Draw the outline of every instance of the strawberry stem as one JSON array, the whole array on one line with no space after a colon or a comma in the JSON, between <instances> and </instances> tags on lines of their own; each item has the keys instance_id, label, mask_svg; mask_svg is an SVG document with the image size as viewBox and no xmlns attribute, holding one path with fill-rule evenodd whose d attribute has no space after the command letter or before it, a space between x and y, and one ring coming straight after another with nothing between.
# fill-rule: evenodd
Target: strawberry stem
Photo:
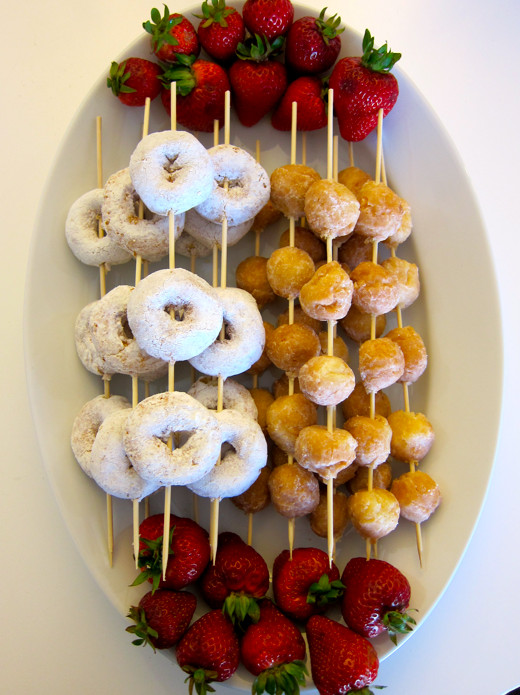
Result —
<instances>
[{"instance_id":1,"label":"strawberry stem","mask_svg":"<svg viewBox=\"0 0 520 695\"><path fill-rule=\"evenodd\" d=\"M361 59L361 64L365 67L375 72L386 73L390 71L394 65L401 57L401 53L396 53L389 51L387 42L378 49L374 49L374 39L368 29L366 28L362 43L363 55Z\"/></svg>"},{"instance_id":2,"label":"strawberry stem","mask_svg":"<svg viewBox=\"0 0 520 695\"><path fill-rule=\"evenodd\" d=\"M325 13L328 8L323 8L319 16L316 20L316 24L322 35L324 42L328 45L330 39L332 39L344 31L344 27L338 29L341 22L341 17L339 17L335 14L325 21Z\"/></svg>"},{"instance_id":3,"label":"strawberry stem","mask_svg":"<svg viewBox=\"0 0 520 695\"><path fill-rule=\"evenodd\" d=\"M170 17L170 12L168 7L164 4L164 15L162 16L157 8L151 9L151 20L143 22L142 26L152 37L152 43L154 51L158 51L164 44L173 45L178 45L178 41L171 33L171 29L178 25L183 19L181 15L174 17Z\"/></svg>"},{"instance_id":4,"label":"strawberry stem","mask_svg":"<svg viewBox=\"0 0 520 695\"><path fill-rule=\"evenodd\" d=\"M274 39L272 43L265 37L255 34L254 37L250 37L244 42L238 44L236 54L239 59L246 60L252 60L256 62L262 62L277 55L282 49L285 40L283 36L279 36Z\"/></svg>"},{"instance_id":5,"label":"strawberry stem","mask_svg":"<svg viewBox=\"0 0 520 695\"><path fill-rule=\"evenodd\" d=\"M316 583L311 584L307 597L307 603L323 606L335 601L340 598L346 586L339 580L333 580L331 583L328 576L325 572Z\"/></svg>"},{"instance_id":6,"label":"strawberry stem","mask_svg":"<svg viewBox=\"0 0 520 695\"><path fill-rule=\"evenodd\" d=\"M226 0L211 0L211 4L206 0L203 1L201 8L202 14L194 14L195 17L205 20L202 25L203 28L207 28L214 22L218 23L221 27L226 28L228 25L226 19L228 16L236 11L234 8L226 6Z\"/></svg>"}]
</instances>

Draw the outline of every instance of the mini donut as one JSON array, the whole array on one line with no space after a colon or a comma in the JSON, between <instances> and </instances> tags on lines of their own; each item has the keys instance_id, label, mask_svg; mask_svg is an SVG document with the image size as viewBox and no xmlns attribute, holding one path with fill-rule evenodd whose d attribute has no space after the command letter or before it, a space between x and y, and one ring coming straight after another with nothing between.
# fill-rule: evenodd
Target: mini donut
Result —
<instances>
[{"instance_id":1,"label":"mini donut","mask_svg":"<svg viewBox=\"0 0 520 695\"><path fill-rule=\"evenodd\" d=\"M369 261L364 261L357 265L351 273L350 277L353 284L353 295L352 302L361 312L377 316L387 313L396 307L400 298L400 288L396 277L382 265Z\"/></svg>"},{"instance_id":2,"label":"mini donut","mask_svg":"<svg viewBox=\"0 0 520 695\"><path fill-rule=\"evenodd\" d=\"M71 448L78 463L84 472L92 478L90 463L92 447L96 438L99 429L105 418L118 410L128 409L132 406L125 397L115 395L108 397L99 395L84 404L74 419L71 434Z\"/></svg>"},{"instance_id":3,"label":"mini donut","mask_svg":"<svg viewBox=\"0 0 520 695\"><path fill-rule=\"evenodd\" d=\"M429 475L419 469L402 474L399 478L393 480L391 487L391 491L396 497L400 505L401 512L401 516L406 519L415 523L422 523L427 520L436 509L442 501L440 489L438 485Z\"/></svg>"},{"instance_id":4,"label":"mini donut","mask_svg":"<svg viewBox=\"0 0 520 695\"><path fill-rule=\"evenodd\" d=\"M99 237L99 222L103 201L104 191L101 187L85 193L73 203L66 218L65 229L66 240L74 256L83 263L90 266L99 266L104 263L110 266L126 263L133 256L119 244L106 235Z\"/></svg>"},{"instance_id":5,"label":"mini donut","mask_svg":"<svg viewBox=\"0 0 520 695\"><path fill-rule=\"evenodd\" d=\"M347 345L341 336L334 336L332 342L332 354L337 357L348 363L349 359L349 350ZM319 331L318 336L320 341L321 353L325 355L328 354L329 344L329 338L328 331Z\"/></svg>"},{"instance_id":6,"label":"mini donut","mask_svg":"<svg viewBox=\"0 0 520 695\"><path fill-rule=\"evenodd\" d=\"M326 246L323 241L316 236L311 230L305 227L295 226L294 233L294 246L308 253L315 263L326 260ZM288 229L281 234L279 241L279 248L285 247L290 245L290 229Z\"/></svg>"},{"instance_id":7,"label":"mini donut","mask_svg":"<svg viewBox=\"0 0 520 695\"><path fill-rule=\"evenodd\" d=\"M411 208L408 202L403 199L401 199L404 209L404 213L400 225L396 231L386 239L384 241L385 246L395 249L399 245L408 239L413 229L413 223L411 211Z\"/></svg>"},{"instance_id":8,"label":"mini donut","mask_svg":"<svg viewBox=\"0 0 520 695\"><path fill-rule=\"evenodd\" d=\"M355 195L341 183L323 179L312 184L307 191L305 198L304 212L310 228L322 239L341 237L351 233L354 229L359 215L359 203Z\"/></svg>"},{"instance_id":9,"label":"mini donut","mask_svg":"<svg viewBox=\"0 0 520 695\"><path fill-rule=\"evenodd\" d=\"M246 491L255 481L267 461L267 444L261 428L255 420L241 412L231 409L227 409L216 413L221 435L221 443L230 445L231 449L224 452L210 472L195 482L187 486L197 495L214 499L220 499L239 495Z\"/></svg>"},{"instance_id":10,"label":"mini donut","mask_svg":"<svg viewBox=\"0 0 520 695\"><path fill-rule=\"evenodd\" d=\"M392 435L392 430L386 418L376 414L372 417L360 415L354 416L348 419L344 424L344 428L351 433L356 440L357 444L355 462L361 466L378 466L386 461L390 454L390 446Z\"/></svg>"},{"instance_id":11,"label":"mini donut","mask_svg":"<svg viewBox=\"0 0 520 695\"><path fill-rule=\"evenodd\" d=\"M180 214L199 204L211 194L215 186L213 164L205 147L190 132L168 130L149 134L141 140L131 155L129 169L132 182L138 194L150 211L160 215Z\"/></svg>"},{"instance_id":12,"label":"mini donut","mask_svg":"<svg viewBox=\"0 0 520 695\"><path fill-rule=\"evenodd\" d=\"M278 296L288 299L295 299L298 295L302 286L308 282L314 274L315 270L315 265L310 255L305 251L297 247L284 246L273 251L266 264L267 279L274 293Z\"/></svg>"},{"instance_id":13,"label":"mini donut","mask_svg":"<svg viewBox=\"0 0 520 695\"><path fill-rule=\"evenodd\" d=\"M294 455L300 466L318 475L323 479L335 478L338 473L354 462L357 444L355 438L347 431L343 429L334 429L330 432L326 426L315 424L301 429L295 443Z\"/></svg>"},{"instance_id":14,"label":"mini donut","mask_svg":"<svg viewBox=\"0 0 520 695\"><path fill-rule=\"evenodd\" d=\"M210 221L205 218L194 209L192 209L186 212L185 230L194 238L200 242L211 247L217 245L220 249L222 246L222 223ZM247 219L242 222L234 225L227 225L226 245L229 247L238 243L249 231L253 223L253 219Z\"/></svg>"},{"instance_id":15,"label":"mini donut","mask_svg":"<svg viewBox=\"0 0 520 695\"><path fill-rule=\"evenodd\" d=\"M353 285L349 276L338 262L332 261L318 268L311 279L300 289L300 304L305 313L320 321L333 320L339 320L347 314L351 305L353 294Z\"/></svg>"},{"instance_id":16,"label":"mini donut","mask_svg":"<svg viewBox=\"0 0 520 695\"><path fill-rule=\"evenodd\" d=\"M278 513L287 518L295 518L304 516L312 512L319 503L320 496L318 479L310 472L295 463L285 463L274 468L271 472L268 483L272 503Z\"/></svg>"},{"instance_id":17,"label":"mini donut","mask_svg":"<svg viewBox=\"0 0 520 695\"><path fill-rule=\"evenodd\" d=\"M345 264L352 270L363 261L371 261L373 257L373 252L372 243L363 236L354 233L338 247L338 262Z\"/></svg>"},{"instance_id":18,"label":"mini donut","mask_svg":"<svg viewBox=\"0 0 520 695\"><path fill-rule=\"evenodd\" d=\"M289 378L287 374L283 373L280 377L273 382L273 393L275 400L281 397L289 394ZM298 378L292 378L292 393L301 393Z\"/></svg>"},{"instance_id":19,"label":"mini donut","mask_svg":"<svg viewBox=\"0 0 520 695\"><path fill-rule=\"evenodd\" d=\"M196 257L204 257L210 255L212 252L212 248L197 240L184 229L181 234L175 242L175 253L189 258Z\"/></svg>"},{"instance_id":20,"label":"mini donut","mask_svg":"<svg viewBox=\"0 0 520 695\"><path fill-rule=\"evenodd\" d=\"M302 393L310 400L318 405L329 406L337 405L346 399L353 390L355 383L355 377L353 371L341 358L330 355L319 355L308 360L301 368L298 375L299 382Z\"/></svg>"},{"instance_id":21,"label":"mini donut","mask_svg":"<svg viewBox=\"0 0 520 695\"><path fill-rule=\"evenodd\" d=\"M345 420L358 415L370 416L370 396L366 391L362 382L358 382L349 396L342 404L342 410ZM387 418L391 411L391 404L387 395L382 390L375 394L374 404L375 414L380 415Z\"/></svg>"},{"instance_id":22,"label":"mini donut","mask_svg":"<svg viewBox=\"0 0 520 695\"><path fill-rule=\"evenodd\" d=\"M384 337L365 341L359 347L359 372L366 391L370 393L374 393L395 383L401 378L404 371L405 362L403 353L399 345L388 338Z\"/></svg>"},{"instance_id":23,"label":"mini donut","mask_svg":"<svg viewBox=\"0 0 520 695\"><path fill-rule=\"evenodd\" d=\"M373 469L372 478L372 486L389 489L392 482L392 470L391 466L388 462L384 462ZM356 471L353 477L348 483L348 487L351 493L353 494L359 490L364 490L368 489L368 482L370 467L368 466L359 466Z\"/></svg>"},{"instance_id":24,"label":"mini donut","mask_svg":"<svg viewBox=\"0 0 520 695\"><path fill-rule=\"evenodd\" d=\"M321 346L317 334L307 325L296 323L279 325L269 336L266 345L267 354L274 365L291 376L296 377L301 367L311 358L320 354Z\"/></svg>"},{"instance_id":25,"label":"mini donut","mask_svg":"<svg viewBox=\"0 0 520 695\"><path fill-rule=\"evenodd\" d=\"M113 174L106 182L102 209L103 223L109 237L119 244L129 252L151 262L159 261L168 254L169 244L169 222L166 217L144 211L143 219L139 217L138 210L139 198L135 190L130 177L129 169L125 168ZM184 225L185 217L183 212L175 218L175 239L181 234Z\"/></svg>"},{"instance_id":26,"label":"mini donut","mask_svg":"<svg viewBox=\"0 0 520 695\"><path fill-rule=\"evenodd\" d=\"M97 300L85 306L79 313L75 322L75 344L77 353L80 360L84 367L90 372L107 379L115 372L110 369L94 344L92 337L92 326L90 320L92 312L95 308L100 300Z\"/></svg>"},{"instance_id":27,"label":"mini donut","mask_svg":"<svg viewBox=\"0 0 520 695\"><path fill-rule=\"evenodd\" d=\"M237 410L256 420L258 415L257 408L255 402L248 389L238 382L232 379L226 379L223 383L223 408ZM194 382L188 391L189 394L206 407L211 410L217 410L218 400L218 386L217 379L213 377L203 376Z\"/></svg>"},{"instance_id":28,"label":"mini donut","mask_svg":"<svg viewBox=\"0 0 520 695\"><path fill-rule=\"evenodd\" d=\"M141 348L128 326L127 312L128 302L135 288L127 285L118 285L100 299L93 308L90 318L93 344L101 354L111 372L143 378L148 381L152 381L165 375L169 366L162 360L150 355Z\"/></svg>"},{"instance_id":29,"label":"mini donut","mask_svg":"<svg viewBox=\"0 0 520 695\"><path fill-rule=\"evenodd\" d=\"M395 233L401 225L405 210L404 201L384 183L369 180L362 185L357 194L360 206L359 216L355 228L355 232L374 241L383 241Z\"/></svg>"},{"instance_id":30,"label":"mini donut","mask_svg":"<svg viewBox=\"0 0 520 695\"><path fill-rule=\"evenodd\" d=\"M423 413L417 412L409 412L401 410L397 410L389 414L388 421L392 430L391 449L391 455L396 459L408 463L420 462L429 452L434 442L435 434L432 425Z\"/></svg>"},{"instance_id":31,"label":"mini donut","mask_svg":"<svg viewBox=\"0 0 520 695\"><path fill-rule=\"evenodd\" d=\"M348 524L349 520L347 506L347 495L340 491L334 490L333 497L333 536L336 541L342 536ZM320 537L327 538L328 534L328 502L326 492L320 495L320 500L318 505L311 513L309 517L310 526L313 532Z\"/></svg>"},{"instance_id":32,"label":"mini donut","mask_svg":"<svg viewBox=\"0 0 520 695\"><path fill-rule=\"evenodd\" d=\"M312 168L302 164L287 164L273 170L270 178L271 190L271 201L274 207L279 210L288 218L300 218L304 216L304 210L305 198L307 191L312 184L322 179L317 171Z\"/></svg>"},{"instance_id":33,"label":"mini donut","mask_svg":"<svg viewBox=\"0 0 520 695\"><path fill-rule=\"evenodd\" d=\"M418 298L420 291L419 271L417 265L400 258L394 256L381 261L381 266L385 268L395 279L398 287L399 296L397 304L401 309L407 308Z\"/></svg>"},{"instance_id":34,"label":"mini donut","mask_svg":"<svg viewBox=\"0 0 520 695\"><path fill-rule=\"evenodd\" d=\"M264 433L267 433L267 421L266 416L268 407L274 402L274 395L268 389L262 388L252 388L248 391L256 406L257 410L257 416L256 418Z\"/></svg>"},{"instance_id":35,"label":"mini donut","mask_svg":"<svg viewBox=\"0 0 520 695\"><path fill-rule=\"evenodd\" d=\"M226 378L247 371L261 357L265 344L265 331L263 321L255 300L248 292L237 288L229 288L216 288L215 292L223 311L224 336L218 338L203 351L190 359L190 364L196 369L204 374Z\"/></svg>"},{"instance_id":36,"label":"mini donut","mask_svg":"<svg viewBox=\"0 0 520 695\"><path fill-rule=\"evenodd\" d=\"M128 304L128 322L133 333L142 349L157 358L172 362L188 359L203 351L215 340L222 326L222 307L217 293L207 282L197 275L181 268L157 270L140 281L130 296ZM176 318L170 317L169 309L174 309ZM183 320L176 320L181 311Z\"/></svg>"},{"instance_id":37,"label":"mini donut","mask_svg":"<svg viewBox=\"0 0 520 695\"><path fill-rule=\"evenodd\" d=\"M426 348L422 339L412 326L404 326L402 327L397 327L388 332L386 336L398 344L403 352L405 363L404 371L399 381L407 384L414 383L424 372L427 366L428 358Z\"/></svg>"},{"instance_id":38,"label":"mini donut","mask_svg":"<svg viewBox=\"0 0 520 695\"><path fill-rule=\"evenodd\" d=\"M163 485L186 485L194 482L208 473L217 461L221 450L220 428L214 412L208 409L187 393L174 391L156 394L141 401L132 409L126 422L124 437L124 444L127 455L138 474L145 479ZM181 432L184 440L179 447L171 449L167 443L169 436Z\"/></svg>"},{"instance_id":39,"label":"mini donut","mask_svg":"<svg viewBox=\"0 0 520 695\"><path fill-rule=\"evenodd\" d=\"M236 285L239 288L249 292L254 298L259 308L260 309L277 298L269 283L267 275L267 258L259 255L246 257L237 265L235 273Z\"/></svg>"},{"instance_id":40,"label":"mini donut","mask_svg":"<svg viewBox=\"0 0 520 695\"><path fill-rule=\"evenodd\" d=\"M282 396L276 399L267 409L266 418L268 434L276 445L286 453L294 455L295 443L299 433L303 428L317 423L317 406L311 402L301 393L294 394Z\"/></svg>"},{"instance_id":41,"label":"mini donut","mask_svg":"<svg viewBox=\"0 0 520 695\"><path fill-rule=\"evenodd\" d=\"M140 500L156 491L159 486L156 482L146 481L138 475L128 458L123 443L123 437L128 416L131 410L126 409L114 411L104 419L99 429L92 447L91 460L91 474L96 483L109 495L123 499Z\"/></svg>"},{"instance_id":42,"label":"mini donut","mask_svg":"<svg viewBox=\"0 0 520 695\"><path fill-rule=\"evenodd\" d=\"M214 146L207 151L212 164L215 183L212 191L207 198L195 207L198 213L211 222L220 223L226 218L229 226L238 225L248 220L252 220L267 202L270 196L270 182L266 171L248 152L236 146L223 144Z\"/></svg>"},{"instance_id":43,"label":"mini donut","mask_svg":"<svg viewBox=\"0 0 520 695\"><path fill-rule=\"evenodd\" d=\"M357 343L361 343L366 340L370 339L372 331L372 315L362 311L356 306L352 304L346 316L338 321L349 338ZM386 327L386 319L385 314L381 314L375 317L375 337L378 338L383 334Z\"/></svg>"},{"instance_id":44,"label":"mini donut","mask_svg":"<svg viewBox=\"0 0 520 695\"><path fill-rule=\"evenodd\" d=\"M371 180L370 175L358 167L350 166L338 172L338 181L344 185L356 195L357 195L363 184Z\"/></svg>"},{"instance_id":45,"label":"mini donut","mask_svg":"<svg viewBox=\"0 0 520 695\"><path fill-rule=\"evenodd\" d=\"M349 517L354 527L362 537L374 541L387 535L398 526L400 511L399 504L396 498L390 491L383 488L374 487L370 490L359 490L348 498L348 509Z\"/></svg>"}]
</instances>

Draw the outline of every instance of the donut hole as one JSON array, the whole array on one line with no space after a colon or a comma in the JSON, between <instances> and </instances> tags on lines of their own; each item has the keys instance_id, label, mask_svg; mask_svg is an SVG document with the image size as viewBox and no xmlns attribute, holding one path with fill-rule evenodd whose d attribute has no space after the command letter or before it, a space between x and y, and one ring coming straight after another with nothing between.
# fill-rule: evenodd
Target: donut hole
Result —
<instances>
[{"instance_id":1,"label":"donut hole","mask_svg":"<svg viewBox=\"0 0 520 695\"><path fill-rule=\"evenodd\" d=\"M223 176L225 177L217 177L216 182L217 180L217 185L221 188L229 190L235 188L243 188L243 184L241 180L237 178L230 178Z\"/></svg>"},{"instance_id":2,"label":"donut hole","mask_svg":"<svg viewBox=\"0 0 520 695\"><path fill-rule=\"evenodd\" d=\"M174 182L176 176L176 172L180 170L181 166L176 164L179 155L174 155L172 156L166 156L166 163L163 168L168 175L167 179L170 183Z\"/></svg>"},{"instance_id":3,"label":"donut hole","mask_svg":"<svg viewBox=\"0 0 520 695\"><path fill-rule=\"evenodd\" d=\"M171 319L175 321L180 322L184 321L186 314L186 307L184 306L173 305L174 304L165 306L164 311L169 315Z\"/></svg>"},{"instance_id":4,"label":"donut hole","mask_svg":"<svg viewBox=\"0 0 520 695\"><path fill-rule=\"evenodd\" d=\"M134 340L134 336L130 327L127 316L126 315L122 318L121 322L121 326L123 337L129 341L133 341Z\"/></svg>"}]
</instances>

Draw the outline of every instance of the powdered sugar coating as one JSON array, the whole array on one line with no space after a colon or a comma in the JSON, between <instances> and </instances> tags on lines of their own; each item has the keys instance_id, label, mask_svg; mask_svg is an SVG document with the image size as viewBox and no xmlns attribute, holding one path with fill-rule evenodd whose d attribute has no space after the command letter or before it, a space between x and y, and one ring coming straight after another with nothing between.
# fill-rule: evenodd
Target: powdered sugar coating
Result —
<instances>
[{"instance_id":1,"label":"powdered sugar coating","mask_svg":"<svg viewBox=\"0 0 520 695\"><path fill-rule=\"evenodd\" d=\"M213 222L205 218L194 209L190 209L186 214L185 230L194 238L203 244L208 245L212 248L215 244L220 247L222 246L222 222ZM228 225L226 238L227 246L232 246L239 242L248 232L251 228L255 218L250 218L238 224L232 225Z\"/></svg>"},{"instance_id":2,"label":"powdered sugar coating","mask_svg":"<svg viewBox=\"0 0 520 695\"><path fill-rule=\"evenodd\" d=\"M255 402L249 390L237 381L229 378L223 382L223 408L238 410L257 421L258 411ZM218 403L218 382L216 377L202 376L195 382L188 391L189 395L194 397L206 407L212 410L216 410Z\"/></svg>"},{"instance_id":3,"label":"powdered sugar coating","mask_svg":"<svg viewBox=\"0 0 520 695\"><path fill-rule=\"evenodd\" d=\"M84 367L90 372L104 378L109 378L115 372L110 369L94 344L92 337L91 315L100 300L97 300L85 306L79 313L75 322L75 344L77 353L80 360Z\"/></svg>"}]
</instances>

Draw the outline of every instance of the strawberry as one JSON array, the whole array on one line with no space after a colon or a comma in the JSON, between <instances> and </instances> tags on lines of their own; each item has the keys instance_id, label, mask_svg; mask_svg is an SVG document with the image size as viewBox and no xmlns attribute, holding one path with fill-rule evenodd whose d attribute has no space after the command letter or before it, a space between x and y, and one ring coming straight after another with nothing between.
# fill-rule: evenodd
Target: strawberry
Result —
<instances>
[{"instance_id":1,"label":"strawberry","mask_svg":"<svg viewBox=\"0 0 520 695\"><path fill-rule=\"evenodd\" d=\"M297 620L307 620L311 615L325 611L328 606L339 600L343 591L343 586L339 580L339 570L333 562L330 566L328 556L322 549L311 547L293 549L292 560L288 550L282 551L276 558L273 565L273 589L275 601L279 608L290 617Z\"/></svg>"},{"instance_id":2,"label":"strawberry","mask_svg":"<svg viewBox=\"0 0 520 695\"><path fill-rule=\"evenodd\" d=\"M399 91L397 79L389 71L402 54L389 52L386 42L379 50L374 50L374 39L367 29L363 39L363 56L344 58L337 62L330 77L329 85L334 91L334 106L341 135L345 140L354 142L362 140L377 127L379 109L383 109L383 115L387 116L396 102Z\"/></svg>"},{"instance_id":3,"label":"strawberry","mask_svg":"<svg viewBox=\"0 0 520 695\"><path fill-rule=\"evenodd\" d=\"M300 685L304 684L307 671L304 662L306 651L305 641L299 629L285 616L278 610L270 600L264 599L260 606L260 617L257 623L249 626L241 641L240 654L243 665L256 677L251 690L258 695L264 692L297 695Z\"/></svg>"},{"instance_id":4,"label":"strawberry","mask_svg":"<svg viewBox=\"0 0 520 695\"><path fill-rule=\"evenodd\" d=\"M136 645L150 645L154 650L174 647L188 628L195 610L197 601L194 595L186 591L157 590L155 593L151 591L144 595L137 606L132 606L127 617L134 621L134 625L127 627L126 631L138 637L132 643Z\"/></svg>"},{"instance_id":5,"label":"strawberry","mask_svg":"<svg viewBox=\"0 0 520 695\"><path fill-rule=\"evenodd\" d=\"M379 666L379 662L376 650L368 640L328 617L315 615L311 617L307 623L306 630L309 647L312 677L315 685L320 695L341 695L352 691L366 695L372 692L366 686L373 682L377 675Z\"/></svg>"},{"instance_id":6,"label":"strawberry","mask_svg":"<svg viewBox=\"0 0 520 695\"><path fill-rule=\"evenodd\" d=\"M161 72L159 65L148 60L136 57L131 57L119 63L112 61L107 81L107 85L123 104L130 106L143 106L148 97L152 100L158 96L161 90L161 83L159 79Z\"/></svg>"},{"instance_id":7,"label":"strawberry","mask_svg":"<svg viewBox=\"0 0 520 695\"><path fill-rule=\"evenodd\" d=\"M275 129L283 131L290 131L292 122L292 103L297 102L297 130L304 131L310 131L320 129L327 125L327 111L324 98L322 81L317 76L301 76L290 84L278 105L271 118L271 124Z\"/></svg>"},{"instance_id":8,"label":"strawberry","mask_svg":"<svg viewBox=\"0 0 520 695\"><path fill-rule=\"evenodd\" d=\"M211 0L211 4L207 0L202 3L202 14L194 15L201 19L197 31L200 43L207 53L216 60L226 63L235 58L235 52L239 44L245 39L245 29L242 17L236 9L225 4L225 0Z\"/></svg>"},{"instance_id":9,"label":"strawberry","mask_svg":"<svg viewBox=\"0 0 520 695\"><path fill-rule=\"evenodd\" d=\"M222 608L232 621L240 626L244 625L246 619L254 621L258 619L259 612L257 600L264 597L269 587L269 570L265 561L257 551L246 543L236 534L228 532L219 534L218 548L214 564L208 567L201 580L201 590L204 598L212 608Z\"/></svg>"},{"instance_id":10,"label":"strawberry","mask_svg":"<svg viewBox=\"0 0 520 695\"><path fill-rule=\"evenodd\" d=\"M246 0L243 6L242 11L244 22L246 27L252 35L258 34L265 37L269 41L286 34L293 21L294 15L294 8L290 0Z\"/></svg>"},{"instance_id":11,"label":"strawberry","mask_svg":"<svg viewBox=\"0 0 520 695\"><path fill-rule=\"evenodd\" d=\"M208 533L192 519L170 515L170 547L166 570L165 579L162 579L162 551L164 514L157 514L149 517L142 522L139 527L140 541L138 564L142 571L131 585L135 586L147 581L152 583L154 592L158 587L178 590L198 580L210 560L210 547Z\"/></svg>"},{"instance_id":12,"label":"strawberry","mask_svg":"<svg viewBox=\"0 0 520 695\"><path fill-rule=\"evenodd\" d=\"M221 611L216 609L208 612L194 622L178 643L176 649L176 655L179 666L189 675L187 679L190 683L189 689L190 695L194 688L199 695L215 690L208 684L213 681L221 682L230 678L238 668L239 662L239 643L231 622Z\"/></svg>"},{"instance_id":13,"label":"strawberry","mask_svg":"<svg viewBox=\"0 0 520 695\"><path fill-rule=\"evenodd\" d=\"M157 8L151 9L151 20L143 22L142 26L152 37L151 43L153 52L160 61L171 63L176 63L178 54L199 56L200 46L195 28L187 18L177 13L170 14L168 7L164 4L164 15L162 16Z\"/></svg>"},{"instance_id":14,"label":"strawberry","mask_svg":"<svg viewBox=\"0 0 520 695\"><path fill-rule=\"evenodd\" d=\"M245 126L250 127L259 122L277 103L283 95L287 86L287 75L285 65L272 57L282 48L284 38L278 37L272 43L256 34L255 39L240 44L237 50L238 60L231 65L228 73L233 93L235 109L240 122Z\"/></svg>"},{"instance_id":15,"label":"strawberry","mask_svg":"<svg viewBox=\"0 0 520 695\"><path fill-rule=\"evenodd\" d=\"M225 109L225 92L231 89L225 70L218 64L206 60L183 56L179 60L177 65L171 67L164 72L162 80L165 87L161 94L161 99L168 114L170 114L170 85L171 81L176 81L176 99L177 121L185 127L194 131L213 132L214 120L218 119L220 128L224 125Z\"/></svg>"},{"instance_id":16,"label":"strawberry","mask_svg":"<svg viewBox=\"0 0 520 695\"><path fill-rule=\"evenodd\" d=\"M305 16L299 19L292 24L286 36L285 57L285 62L290 72L297 74L319 74L328 70L335 62L341 49L341 39L339 35L344 31L344 27L340 28L341 18L335 15L325 20L325 7L318 17L310 16Z\"/></svg>"},{"instance_id":17,"label":"strawberry","mask_svg":"<svg viewBox=\"0 0 520 695\"><path fill-rule=\"evenodd\" d=\"M342 580L345 586L341 609L344 620L351 629L368 638L373 638L386 630L395 644L397 640L397 634L410 633L416 621L407 614L411 593L409 581L398 569L386 561L375 559L367 560L361 556L350 560L343 571Z\"/></svg>"}]
</instances>

